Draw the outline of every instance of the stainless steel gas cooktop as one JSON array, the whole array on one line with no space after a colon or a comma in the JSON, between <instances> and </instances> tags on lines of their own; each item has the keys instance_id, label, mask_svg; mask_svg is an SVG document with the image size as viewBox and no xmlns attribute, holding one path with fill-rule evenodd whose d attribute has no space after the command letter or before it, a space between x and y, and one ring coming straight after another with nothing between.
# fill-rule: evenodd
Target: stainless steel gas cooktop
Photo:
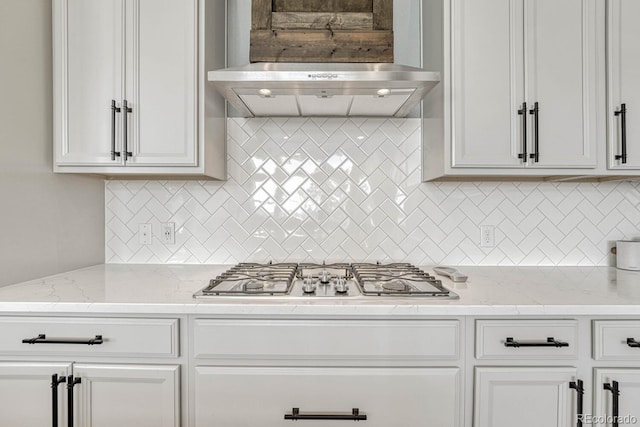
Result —
<instances>
[{"instance_id":1,"label":"stainless steel gas cooktop","mask_svg":"<svg viewBox=\"0 0 640 427\"><path fill-rule=\"evenodd\" d=\"M240 263L210 281L208 286L194 294L195 298L230 296L250 296L314 298L321 297L343 298L362 297L424 297L443 299L457 299L457 295L443 286L441 281L409 263L335 263L331 264L295 263Z\"/></svg>"}]
</instances>

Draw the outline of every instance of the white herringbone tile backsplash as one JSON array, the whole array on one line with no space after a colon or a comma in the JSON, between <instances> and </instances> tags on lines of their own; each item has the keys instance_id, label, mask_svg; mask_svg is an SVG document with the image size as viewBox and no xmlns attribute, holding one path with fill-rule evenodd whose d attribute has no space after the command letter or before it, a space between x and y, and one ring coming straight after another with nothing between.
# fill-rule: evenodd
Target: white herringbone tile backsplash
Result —
<instances>
[{"instance_id":1,"label":"white herringbone tile backsplash","mask_svg":"<svg viewBox=\"0 0 640 427\"><path fill-rule=\"evenodd\" d=\"M207 181L107 181L106 186L106 262L111 263L205 263L226 264L244 261L345 261L406 261L418 264L485 265L609 265L609 241L640 237L640 188L638 183L544 183L523 182L421 183L419 119L304 119L229 119L228 162L229 179L225 182ZM487 249L479 246L481 224L496 226L496 247ZM161 222L175 222L176 245L164 245L158 239ZM152 245L138 244L138 223L151 223L154 235Z\"/></svg>"}]
</instances>

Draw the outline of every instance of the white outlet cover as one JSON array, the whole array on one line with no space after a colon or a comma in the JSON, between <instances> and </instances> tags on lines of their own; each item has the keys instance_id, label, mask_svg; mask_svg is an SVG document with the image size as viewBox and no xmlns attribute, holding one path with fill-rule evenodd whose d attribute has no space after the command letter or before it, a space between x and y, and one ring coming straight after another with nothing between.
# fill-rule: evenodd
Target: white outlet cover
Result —
<instances>
[{"instance_id":1,"label":"white outlet cover","mask_svg":"<svg viewBox=\"0 0 640 427\"><path fill-rule=\"evenodd\" d=\"M152 244L152 229L151 224L147 223L140 223L138 229L138 240L140 244L144 245L148 245Z\"/></svg>"},{"instance_id":2,"label":"white outlet cover","mask_svg":"<svg viewBox=\"0 0 640 427\"><path fill-rule=\"evenodd\" d=\"M480 227L480 247L495 247L495 227L486 225Z\"/></svg>"},{"instance_id":3,"label":"white outlet cover","mask_svg":"<svg viewBox=\"0 0 640 427\"><path fill-rule=\"evenodd\" d=\"M171 245L175 244L175 223L171 222L172 223L161 223L161 241L165 244L171 244Z\"/></svg>"}]
</instances>

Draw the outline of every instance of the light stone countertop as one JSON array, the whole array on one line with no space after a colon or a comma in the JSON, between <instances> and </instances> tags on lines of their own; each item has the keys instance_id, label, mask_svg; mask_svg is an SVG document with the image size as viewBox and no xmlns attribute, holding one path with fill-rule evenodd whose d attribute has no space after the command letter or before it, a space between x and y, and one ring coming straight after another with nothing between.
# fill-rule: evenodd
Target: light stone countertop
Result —
<instances>
[{"instance_id":1,"label":"light stone countertop","mask_svg":"<svg viewBox=\"0 0 640 427\"><path fill-rule=\"evenodd\" d=\"M207 285L209 279L225 271L230 266L220 265L152 265L104 264L0 288L0 314L9 315L13 313L126 314L201 314L227 316L371 316L548 315L640 315L640 273L623 271L608 267L457 267L470 278L466 283L454 283L443 277L443 283L461 297L457 300L438 300L419 298L386 298L362 297L341 300L316 298L297 299L264 297L219 297L211 299L193 299L192 294ZM430 267L422 266L428 272Z\"/></svg>"}]
</instances>

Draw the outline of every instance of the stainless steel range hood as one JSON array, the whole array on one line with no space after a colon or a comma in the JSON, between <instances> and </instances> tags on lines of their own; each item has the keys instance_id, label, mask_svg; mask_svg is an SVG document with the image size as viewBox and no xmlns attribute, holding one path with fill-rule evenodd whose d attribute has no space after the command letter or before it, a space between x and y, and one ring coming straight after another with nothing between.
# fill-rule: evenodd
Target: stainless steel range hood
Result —
<instances>
[{"instance_id":1,"label":"stainless steel range hood","mask_svg":"<svg viewBox=\"0 0 640 427\"><path fill-rule=\"evenodd\" d=\"M388 63L254 63L243 67L229 68L208 72L208 79L233 107L247 117L270 116L354 116L405 117L440 80L439 72L431 72L418 68Z\"/></svg>"}]
</instances>

